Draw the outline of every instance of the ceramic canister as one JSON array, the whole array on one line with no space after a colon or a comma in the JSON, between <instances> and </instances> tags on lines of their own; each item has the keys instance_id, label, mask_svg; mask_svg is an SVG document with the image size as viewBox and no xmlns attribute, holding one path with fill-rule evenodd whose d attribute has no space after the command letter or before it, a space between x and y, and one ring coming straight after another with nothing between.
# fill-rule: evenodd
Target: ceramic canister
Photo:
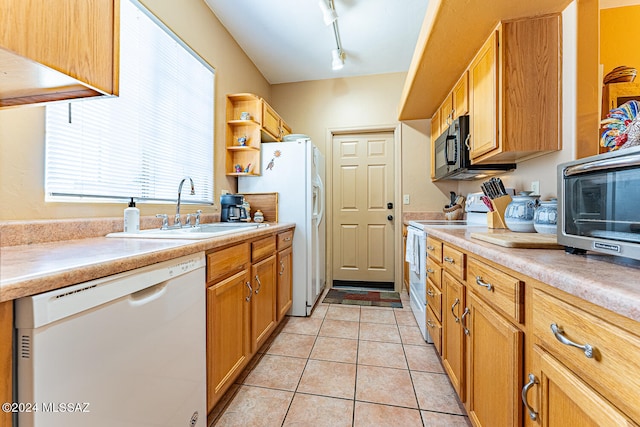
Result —
<instances>
[{"instance_id":1,"label":"ceramic canister","mask_svg":"<svg viewBox=\"0 0 640 427\"><path fill-rule=\"evenodd\" d=\"M505 213L505 223L510 230L516 232L535 232L534 223L534 216L535 210L538 204L538 196L521 193L517 196L513 196L512 200L506 208Z\"/></svg>"},{"instance_id":2,"label":"ceramic canister","mask_svg":"<svg viewBox=\"0 0 640 427\"><path fill-rule=\"evenodd\" d=\"M557 199L552 199L549 201L542 201L535 210L534 219L534 228L538 233L553 234L557 233Z\"/></svg>"}]
</instances>

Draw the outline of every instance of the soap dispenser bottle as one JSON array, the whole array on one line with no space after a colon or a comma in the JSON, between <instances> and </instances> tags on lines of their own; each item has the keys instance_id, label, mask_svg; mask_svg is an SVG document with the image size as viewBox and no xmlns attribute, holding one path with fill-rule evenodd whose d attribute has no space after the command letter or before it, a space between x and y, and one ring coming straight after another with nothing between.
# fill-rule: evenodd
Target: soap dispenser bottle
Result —
<instances>
[{"instance_id":1,"label":"soap dispenser bottle","mask_svg":"<svg viewBox=\"0 0 640 427\"><path fill-rule=\"evenodd\" d=\"M124 232L129 233L136 233L140 231L140 213L132 197L127 207L124 211Z\"/></svg>"}]
</instances>

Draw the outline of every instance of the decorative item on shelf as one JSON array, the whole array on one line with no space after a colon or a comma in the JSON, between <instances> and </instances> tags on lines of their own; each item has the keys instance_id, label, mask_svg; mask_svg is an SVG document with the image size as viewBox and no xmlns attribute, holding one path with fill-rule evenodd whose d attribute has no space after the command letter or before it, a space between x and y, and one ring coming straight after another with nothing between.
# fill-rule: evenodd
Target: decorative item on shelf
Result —
<instances>
[{"instance_id":1,"label":"decorative item on shelf","mask_svg":"<svg viewBox=\"0 0 640 427\"><path fill-rule=\"evenodd\" d=\"M244 170L245 173L249 173L251 169L251 163L249 163Z\"/></svg>"},{"instance_id":2,"label":"decorative item on shelf","mask_svg":"<svg viewBox=\"0 0 640 427\"><path fill-rule=\"evenodd\" d=\"M605 85L610 83L633 82L638 71L633 67L622 66L618 66L611 71L604 77L603 82Z\"/></svg>"},{"instance_id":3,"label":"decorative item on shelf","mask_svg":"<svg viewBox=\"0 0 640 427\"><path fill-rule=\"evenodd\" d=\"M258 209L254 215L253 220L257 223L262 223L264 220L264 216L261 210Z\"/></svg>"},{"instance_id":4,"label":"decorative item on shelf","mask_svg":"<svg viewBox=\"0 0 640 427\"><path fill-rule=\"evenodd\" d=\"M534 215L534 227L536 232L544 234L557 234L557 199L553 198L548 201L541 201L536 209Z\"/></svg>"},{"instance_id":5,"label":"decorative item on shelf","mask_svg":"<svg viewBox=\"0 0 640 427\"><path fill-rule=\"evenodd\" d=\"M601 120L602 132L600 140L600 145L610 151L627 148L640 145L640 117L638 113L640 110L640 104L636 100L631 100L614 109L610 110L605 119Z\"/></svg>"},{"instance_id":6,"label":"decorative item on shelf","mask_svg":"<svg viewBox=\"0 0 640 427\"><path fill-rule=\"evenodd\" d=\"M241 165L240 164L236 164L234 167L235 172L238 173L242 173L242 169L243 170Z\"/></svg>"},{"instance_id":7,"label":"decorative item on shelf","mask_svg":"<svg viewBox=\"0 0 640 427\"><path fill-rule=\"evenodd\" d=\"M240 146L246 146L247 140L248 142L248 137L246 135L242 135L244 136L238 138L237 140Z\"/></svg>"},{"instance_id":8,"label":"decorative item on shelf","mask_svg":"<svg viewBox=\"0 0 640 427\"><path fill-rule=\"evenodd\" d=\"M251 120L251 116L249 112L241 112L240 119L245 121L250 120Z\"/></svg>"},{"instance_id":9,"label":"decorative item on shelf","mask_svg":"<svg viewBox=\"0 0 640 427\"><path fill-rule=\"evenodd\" d=\"M507 206L504 213L504 217L505 223L510 230L516 232L524 232L531 233L536 232L534 225L534 214L539 202L539 195L532 195L530 191L522 191L516 196L514 196L511 202Z\"/></svg>"}]
</instances>

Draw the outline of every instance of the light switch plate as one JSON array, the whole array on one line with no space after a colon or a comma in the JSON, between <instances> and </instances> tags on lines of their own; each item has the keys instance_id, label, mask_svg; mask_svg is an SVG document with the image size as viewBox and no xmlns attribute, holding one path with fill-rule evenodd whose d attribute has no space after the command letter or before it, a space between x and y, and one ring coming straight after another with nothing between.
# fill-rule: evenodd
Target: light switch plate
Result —
<instances>
[{"instance_id":1,"label":"light switch plate","mask_svg":"<svg viewBox=\"0 0 640 427\"><path fill-rule=\"evenodd\" d=\"M405 205L409 205L410 203L410 195L408 194L404 194L403 197L403 204Z\"/></svg>"}]
</instances>

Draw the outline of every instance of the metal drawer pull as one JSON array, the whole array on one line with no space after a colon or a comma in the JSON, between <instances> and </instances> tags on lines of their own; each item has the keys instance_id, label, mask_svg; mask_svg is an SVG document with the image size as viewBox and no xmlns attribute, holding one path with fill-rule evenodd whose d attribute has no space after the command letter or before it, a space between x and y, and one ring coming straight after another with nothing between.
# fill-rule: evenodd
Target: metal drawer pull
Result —
<instances>
[{"instance_id":1,"label":"metal drawer pull","mask_svg":"<svg viewBox=\"0 0 640 427\"><path fill-rule=\"evenodd\" d=\"M245 300L248 302L250 302L252 295L253 290L249 281L247 281L246 284L249 290L249 295L245 297Z\"/></svg>"},{"instance_id":2,"label":"metal drawer pull","mask_svg":"<svg viewBox=\"0 0 640 427\"><path fill-rule=\"evenodd\" d=\"M429 251L433 251L435 248L434 246L429 245L425 248Z\"/></svg>"},{"instance_id":3,"label":"metal drawer pull","mask_svg":"<svg viewBox=\"0 0 640 427\"><path fill-rule=\"evenodd\" d=\"M255 291L255 294L258 294L261 287L261 282L258 275L256 273L255 279L258 284L258 286Z\"/></svg>"},{"instance_id":4,"label":"metal drawer pull","mask_svg":"<svg viewBox=\"0 0 640 427\"><path fill-rule=\"evenodd\" d=\"M279 273L279 275L283 275L283 274L285 270L285 265L283 261L282 260L280 261L281 269Z\"/></svg>"},{"instance_id":5,"label":"metal drawer pull","mask_svg":"<svg viewBox=\"0 0 640 427\"><path fill-rule=\"evenodd\" d=\"M461 317L462 325L464 333L464 334L468 336L470 333L469 329L465 326L464 322L464 318L471 313L468 307L465 307L465 309Z\"/></svg>"},{"instance_id":6,"label":"metal drawer pull","mask_svg":"<svg viewBox=\"0 0 640 427\"><path fill-rule=\"evenodd\" d=\"M456 323L459 323L460 319L458 318L454 312L455 307L459 304L460 301L457 297L451 307L451 312L454 318Z\"/></svg>"},{"instance_id":7,"label":"metal drawer pull","mask_svg":"<svg viewBox=\"0 0 640 427\"><path fill-rule=\"evenodd\" d=\"M562 328L554 323L550 325L551 329L557 340L566 345L575 347L581 349L584 353L587 358L593 358L593 348L590 344L580 345L575 343L568 339L563 335L564 332Z\"/></svg>"},{"instance_id":8,"label":"metal drawer pull","mask_svg":"<svg viewBox=\"0 0 640 427\"><path fill-rule=\"evenodd\" d=\"M427 291L427 295L431 297L434 297L435 294L434 293L430 287Z\"/></svg>"},{"instance_id":9,"label":"metal drawer pull","mask_svg":"<svg viewBox=\"0 0 640 427\"><path fill-rule=\"evenodd\" d=\"M449 263L454 264L455 262L453 258L449 257L444 257L444 261Z\"/></svg>"},{"instance_id":10,"label":"metal drawer pull","mask_svg":"<svg viewBox=\"0 0 640 427\"><path fill-rule=\"evenodd\" d=\"M426 272L430 274L434 273L434 270L430 268L428 268L427 267Z\"/></svg>"},{"instance_id":11,"label":"metal drawer pull","mask_svg":"<svg viewBox=\"0 0 640 427\"><path fill-rule=\"evenodd\" d=\"M530 373L528 377L529 381L522 389L521 394L521 398L523 403L529 412L529 416L531 420L536 421L538 414L531 406L528 401L527 396L528 391L535 385L538 384L538 380L536 378L534 374Z\"/></svg>"},{"instance_id":12,"label":"metal drawer pull","mask_svg":"<svg viewBox=\"0 0 640 427\"><path fill-rule=\"evenodd\" d=\"M436 326L430 321L432 320L427 319L427 323L426 321L427 326L431 327L429 328L433 328Z\"/></svg>"},{"instance_id":13,"label":"metal drawer pull","mask_svg":"<svg viewBox=\"0 0 640 427\"><path fill-rule=\"evenodd\" d=\"M487 288L488 291L490 291L493 289L493 285L489 283L483 282L481 276L476 276L476 284L480 285L479 286Z\"/></svg>"},{"instance_id":14,"label":"metal drawer pull","mask_svg":"<svg viewBox=\"0 0 640 427\"><path fill-rule=\"evenodd\" d=\"M289 242L287 241L291 241L291 237L287 237L283 239L285 240L283 241Z\"/></svg>"}]
</instances>

